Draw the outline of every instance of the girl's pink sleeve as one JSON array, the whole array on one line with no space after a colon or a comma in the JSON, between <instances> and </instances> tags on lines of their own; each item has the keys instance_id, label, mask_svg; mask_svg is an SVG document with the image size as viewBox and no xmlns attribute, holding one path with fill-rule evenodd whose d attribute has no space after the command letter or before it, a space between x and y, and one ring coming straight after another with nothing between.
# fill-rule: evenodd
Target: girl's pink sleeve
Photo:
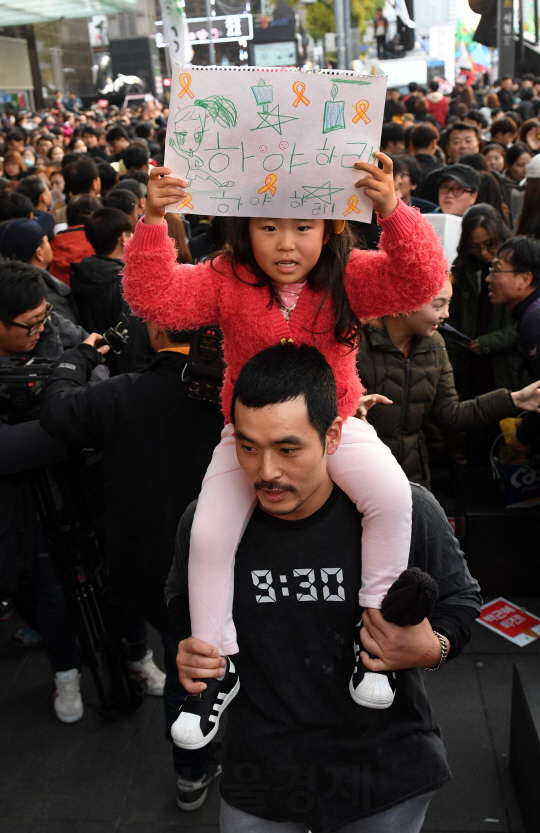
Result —
<instances>
[{"instance_id":1,"label":"girl's pink sleeve","mask_svg":"<svg viewBox=\"0 0 540 833\"><path fill-rule=\"evenodd\" d=\"M123 278L123 291L126 301L135 314L164 328L177 330L194 329L207 324L219 324L219 299L222 276L208 263L197 265L176 263L176 251L173 240L167 234L167 224L151 225L139 220L133 238L125 244Z\"/></svg>"},{"instance_id":2,"label":"girl's pink sleeve","mask_svg":"<svg viewBox=\"0 0 540 833\"><path fill-rule=\"evenodd\" d=\"M432 299L440 290L447 277L448 265L439 239L431 225L418 210L410 208L398 199L398 206L389 217L380 220L382 232L378 251L354 251L346 270L346 287L352 309L360 319L367 319L417 310Z\"/></svg>"}]
</instances>

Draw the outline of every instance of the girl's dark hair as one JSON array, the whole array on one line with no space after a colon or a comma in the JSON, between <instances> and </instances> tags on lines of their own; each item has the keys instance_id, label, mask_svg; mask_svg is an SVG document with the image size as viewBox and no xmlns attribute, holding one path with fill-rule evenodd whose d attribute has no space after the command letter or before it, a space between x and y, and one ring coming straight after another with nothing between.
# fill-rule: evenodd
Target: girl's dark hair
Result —
<instances>
[{"instance_id":1,"label":"girl's dark hair","mask_svg":"<svg viewBox=\"0 0 540 833\"><path fill-rule=\"evenodd\" d=\"M523 122L519 130L518 142L526 143L526 136L528 132L532 129L537 128L535 129L540 130L540 122L537 118L533 118L527 120Z\"/></svg>"},{"instance_id":2,"label":"girl's dark hair","mask_svg":"<svg viewBox=\"0 0 540 833\"><path fill-rule=\"evenodd\" d=\"M540 179L527 179L525 188L523 204L516 231L516 235L540 234L540 221L538 207L540 204Z\"/></svg>"},{"instance_id":3,"label":"girl's dark hair","mask_svg":"<svg viewBox=\"0 0 540 833\"><path fill-rule=\"evenodd\" d=\"M482 155L486 156L489 151L495 151L501 155L506 165L507 157L507 152L504 146L497 142L489 142L481 151Z\"/></svg>"},{"instance_id":4,"label":"girl's dark hair","mask_svg":"<svg viewBox=\"0 0 540 833\"><path fill-rule=\"evenodd\" d=\"M478 228L484 229L489 235L494 247L498 247L509 238L510 233L499 212L489 204L481 203L477 203L469 208L463 216L460 241L458 246L457 253L460 260L464 260L471 255L471 236L473 231Z\"/></svg>"},{"instance_id":5,"label":"girl's dark hair","mask_svg":"<svg viewBox=\"0 0 540 833\"><path fill-rule=\"evenodd\" d=\"M514 143L506 152L507 160L507 167L509 167L515 163L521 154L526 153L532 155L531 148L526 144L522 142Z\"/></svg>"},{"instance_id":6,"label":"girl's dark hair","mask_svg":"<svg viewBox=\"0 0 540 833\"><path fill-rule=\"evenodd\" d=\"M509 209L504 200L501 187L497 178L488 170L479 172L481 182L477 198L477 203L486 203L494 208L499 214L504 221L510 224L509 215Z\"/></svg>"},{"instance_id":7,"label":"girl's dark hair","mask_svg":"<svg viewBox=\"0 0 540 833\"><path fill-rule=\"evenodd\" d=\"M329 296L333 302L335 310L334 335L338 343L348 346L351 350L355 348L360 330L360 322L351 308L344 282L345 267L357 240L348 222L341 234L334 234L331 220L325 220L325 233L329 236L328 241L324 244L318 261L307 277L308 285L315 291L324 291L315 322ZM255 287L268 287L270 295L269 308L278 300L278 295L271 280L257 263L253 254L249 233L249 217L225 218L225 227L226 241L224 247L210 256L213 268L219 271L214 265L214 261L219 255L231 264L233 273L237 279ZM255 278L255 282L244 281L235 270L235 266L243 266L249 269Z\"/></svg>"}]
</instances>

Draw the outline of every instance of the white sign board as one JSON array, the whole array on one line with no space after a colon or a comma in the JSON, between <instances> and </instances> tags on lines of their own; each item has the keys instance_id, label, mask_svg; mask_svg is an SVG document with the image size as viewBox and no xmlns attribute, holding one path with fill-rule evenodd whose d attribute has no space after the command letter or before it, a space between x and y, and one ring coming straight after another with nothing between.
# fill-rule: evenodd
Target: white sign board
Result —
<instances>
[{"instance_id":1,"label":"white sign board","mask_svg":"<svg viewBox=\"0 0 540 833\"><path fill-rule=\"evenodd\" d=\"M445 80L453 85L455 81L456 42L455 25L444 25L430 26L430 57L439 59L440 61L444 62L445 68L444 74Z\"/></svg>"},{"instance_id":2,"label":"white sign board","mask_svg":"<svg viewBox=\"0 0 540 833\"><path fill-rule=\"evenodd\" d=\"M369 223L372 215L372 204L354 184L361 176L352 166L358 161L372 162L379 147L385 99L386 78L331 71L313 73L297 70L230 67L175 67L173 72L170 111L167 129L165 164L177 176L187 181L187 197L169 210L184 213L235 216L347 218Z\"/></svg>"},{"instance_id":3,"label":"white sign board","mask_svg":"<svg viewBox=\"0 0 540 833\"><path fill-rule=\"evenodd\" d=\"M440 239L442 244L445 256L450 267L457 256L457 249L459 244L461 233L462 218L457 216L439 213L424 214L424 217L431 223Z\"/></svg>"}]
</instances>

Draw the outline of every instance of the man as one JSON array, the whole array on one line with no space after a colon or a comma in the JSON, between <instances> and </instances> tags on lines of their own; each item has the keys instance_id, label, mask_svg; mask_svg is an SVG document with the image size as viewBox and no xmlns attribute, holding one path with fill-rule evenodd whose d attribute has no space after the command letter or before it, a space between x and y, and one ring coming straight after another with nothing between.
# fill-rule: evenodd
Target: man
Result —
<instances>
[{"instance_id":1,"label":"man","mask_svg":"<svg viewBox=\"0 0 540 833\"><path fill-rule=\"evenodd\" d=\"M54 145L54 141L52 136L47 134L39 136L35 145L37 153L45 158Z\"/></svg>"},{"instance_id":2,"label":"man","mask_svg":"<svg viewBox=\"0 0 540 833\"><path fill-rule=\"evenodd\" d=\"M106 525L105 554L108 571L110 598L119 609L137 609L161 633L167 673L164 695L165 716L168 734L185 694L179 683L175 665L176 647L171 635L163 598L163 590L173 557L175 534L179 517L198 493L214 448L219 442L222 420L218 405L190 398L184 375L189 347L189 334L168 332L148 323L149 336L155 352L152 361L141 374L126 374L88 386L90 375L100 358L93 335L84 345L64 354L62 362L53 372L43 393L42 426L54 437L59 437L71 447L93 447L103 453ZM174 764L178 778L178 805L185 810L196 810L204 802L210 781L221 771L206 748L195 754L173 747Z\"/></svg>"},{"instance_id":3,"label":"man","mask_svg":"<svg viewBox=\"0 0 540 833\"><path fill-rule=\"evenodd\" d=\"M109 157L105 151L99 147L99 133L92 125L85 125L82 130L81 137L87 148L87 155L89 156L97 162L102 161L107 161Z\"/></svg>"},{"instance_id":4,"label":"man","mask_svg":"<svg viewBox=\"0 0 540 833\"><path fill-rule=\"evenodd\" d=\"M108 158L110 162L117 162L119 161L124 150L128 149L130 142L129 137L125 129L119 125L110 128L106 135L106 140L112 150L112 156Z\"/></svg>"},{"instance_id":5,"label":"man","mask_svg":"<svg viewBox=\"0 0 540 833\"><path fill-rule=\"evenodd\" d=\"M132 232L134 232L139 219L138 206L138 200L135 194L128 188L114 188L103 200L103 207L119 209L127 215L131 225Z\"/></svg>"},{"instance_id":6,"label":"man","mask_svg":"<svg viewBox=\"0 0 540 833\"><path fill-rule=\"evenodd\" d=\"M96 163L90 158L86 156L80 155L80 157L69 163L64 169L64 173L67 192L71 198L79 194L86 194L95 197L100 197L101 193L101 182L98 169ZM58 227L57 232L67 227L67 220L66 207L62 207L55 212L54 218Z\"/></svg>"},{"instance_id":7,"label":"man","mask_svg":"<svg viewBox=\"0 0 540 833\"><path fill-rule=\"evenodd\" d=\"M477 171L469 165L458 164L447 168L441 177L438 194L439 210L433 213L451 214L462 218L468 208L475 204L480 186L480 177Z\"/></svg>"},{"instance_id":8,"label":"man","mask_svg":"<svg viewBox=\"0 0 540 833\"><path fill-rule=\"evenodd\" d=\"M141 171L147 174L149 173L149 153L147 148L138 143L134 142L122 153L122 161L125 168L125 172L137 171Z\"/></svg>"},{"instance_id":9,"label":"man","mask_svg":"<svg viewBox=\"0 0 540 833\"><path fill-rule=\"evenodd\" d=\"M349 833L419 833L432 792L450 780L441 737L427 701L420 668L439 668L446 648L450 658L459 655L481 606L477 583L471 579L442 509L427 491L413 485L413 526L410 563L436 576L440 596L431 619L406 629L388 624L379 612L363 613L361 660L366 669L396 672L396 705L374 715L352 702L348 688L360 615L357 602L361 578L361 519L353 503L331 482L326 469L327 456L336 451L342 434L333 375L324 358L314 348L278 345L255 356L243 367L235 386L232 409L238 460L259 501L245 530L236 555L233 613L241 652L234 656L242 686L230 706L224 745L221 833L310 830L314 833L345 830ZM200 724L205 719L205 703L223 672L223 660L212 646L191 638L187 586L190 529L195 509L192 505L185 514L178 530L176 555L167 584L166 597L174 635L178 643L177 663L182 684L200 705ZM210 725L220 707L206 716Z\"/></svg>"},{"instance_id":10,"label":"man","mask_svg":"<svg viewBox=\"0 0 540 833\"><path fill-rule=\"evenodd\" d=\"M510 118L506 117L493 121L491 127L491 141L500 143L502 145L506 148L514 142L517 134L517 127L515 122Z\"/></svg>"},{"instance_id":11,"label":"man","mask_svg":"<svg viewBox=\"0 0 540 833\"><path fill-rule=\"evenodd\" d=\"M384 122L391 122L394 115L396 115L398 109L395 105L400 101L401 95L399 89L395 87L388 88L386 95L386 99L384 111Z\"/></svg>"},{"instance_id":12,"label":"man","mask_svg":"<svg viewBox=\"0 0 540 833\"><path fill-rule=\"evenodd\" d=\"M500 84L500 88L497 93L502 110L512 110L514 103L513 84L513 80L512 76L507 74L503 76Z\"/></svg>"},{"instance_id":13,"label":"man","mask_svg":"<svg viewBox=\"0 0 540 833\"><path fill-rule=\"evenodd\" d=\"M80 194L70 200L66 208L67 228L57 233L51 245L53 259L50 265L49 270L52 275L69 286L71 266L74 263L79 263L85 258L94 255L95 251L85 235L84 223L91 214L102 206L99 198L84 194Z\"/></svg>"},{"instance_id":14,"label":"man","mask_svg":"<svg viewBox=\"0 0 540 833\"><path fill-rule=\"evenodd\" d=\"M18 186L17 191L30 199L33 205L33 212L34 218L42 227L49 240L54 239L54 228L55 224L54 217L48 213L52 202L52 194L47 182L40 176L34 174L23 179Z\"/></svg>"},{"instance_id":15,"label":"man","mask_svg":"<svg viewBox=\"0 0 540 833\"><path fill-rule=\"evenodd\" d=\"M38 269L47 288L47 300L54 308L55 312L75 324L77 323L71 289L47 271L53 258L51 246L48 239L40 225L34 220L21 218L13 221L2 228L0 235L0 252L5 257L20 261Z\"/></svg>"},{"instance_id":16,"label":"man","mask_svg":"<svg viewBox=\"0 0 540 833\"><path fill-rule=\"evenodd\" d=\"M446 150L448 165L444 170L448 170L448 166L456 164L462 155L472 153L478 153L480 148L480 139L479 132L476 127L460 122L456 122L447 130L447 145ZM423 181L418 194L420 198L435 202L437 201L437 193L442 170L434 170L427 175Z\"/></svg>"},{"instance_id":17,"label":"man","mask_svg":"<svg viewBox=\"0 0 540 833\"><path fill-rule=\"evenodd\" d=\"M419 96L417 95L418 85L416 82L409 82L408 87L409 93L403 97L402 101L406 106L408 112L414 115L416 102L419 100Z\"/></svg>"},{"instance_id":18,"label":"man","mask_svg":"<svg viewBox=\"0 0 540 833\"><path fill-rule=\"evenodd\" d=\"M403 153L405 149L404 134L404 130L402 126L392 122L382 124L381 141L381 150L388 155L395 155Z\"/></svg>"},{"instance_id":19,"label":"man","mask_svg":"<svg viewBox=\"0 0 540 833\"><path fill-rule=\"evenodd\" d=\"M377 47L377 56L380 61L385 58L386 35L388 28L388 21L384 16L382 7L379 7L376 12L373 21L374 34L376 39Z\"/></svg>"},{"instance_id":20,"label":"man","mask_svg":"<svg viewBox=\"0 0 540 833\"><path fill-rule=\"evenodd\" d=\"M25 146L25 138L24 133L18 129L14 129L9 131L6 137L6 147L7 151L16 151L22 154L24 150Z\"/></svg>"},{"instance_id":21,"label":"man","mask_svg":"<svg viewBox=\"0 0 540 833\"><path fill-rule=\"evenodd\" d=\"M499 249L489 274L486 280L489 286L489 295L492 304L507 303L518 326L517 346L523 357L524 365L534 380L540 379L540 240L532 236L520 236L506 241ZM540 414L531 413L525 415L519 425L512 445L517 452L524 453L540 451Z\"/></svg>"},{"instance_id":22,"label":"man","mask_svg":"<svg viewBox=\"0 0 540 833\"><path fill-rule=\"evenodd\" d=\"M445 126L449 110L449 104L447 99L443 94L439 92L439 83L434 80L430 82L430 92L425 99L427 99L428 111L437 121L442 130Z\"/></svg>"},{"instance_id":23,"label":"man","mask_svg":"<svg viewBox=\"0 0 540 833\"><path fill-rule=\"evenodd\" d=\"M415 156L421 168L424 177L433 170L442 168L443 164L440 159L436 154L436 151L440 136L439 132L436 127L428 122L424 122L414 126L410 138L410 153Z\"/></svg>"}]
</instances>

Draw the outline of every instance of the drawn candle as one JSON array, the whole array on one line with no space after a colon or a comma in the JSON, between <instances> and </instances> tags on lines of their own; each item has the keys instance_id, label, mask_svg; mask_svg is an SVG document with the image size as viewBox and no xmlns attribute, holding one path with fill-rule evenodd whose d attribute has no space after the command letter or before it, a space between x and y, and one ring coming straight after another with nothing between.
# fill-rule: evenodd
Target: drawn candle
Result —
<instances>
[{"instance_id":1,"label":"drawn candle","mask_svg":"<svg viewBox=\"0 0 540 833\"><path fill-rule=\"evenodd\" d=\"M264 78L260 78L259 84L251 87L257 103L257 105L262 105L262 113L268 113L268 104L273 102L273 89L272 85L266 85Z\"/></svg>"},{"instance_id":2,"label":"drawn candle","mask_svg":"<svg viewBox=\"0 0 540 833\"><path fill-rule=\"evenodd\" d=\"M323 118L323 134L336 130L345 128L345 101L334 101L338 92L338 86L334 83L331 90L332 101L326 101Z\"/></svg>"}]
</instances>

